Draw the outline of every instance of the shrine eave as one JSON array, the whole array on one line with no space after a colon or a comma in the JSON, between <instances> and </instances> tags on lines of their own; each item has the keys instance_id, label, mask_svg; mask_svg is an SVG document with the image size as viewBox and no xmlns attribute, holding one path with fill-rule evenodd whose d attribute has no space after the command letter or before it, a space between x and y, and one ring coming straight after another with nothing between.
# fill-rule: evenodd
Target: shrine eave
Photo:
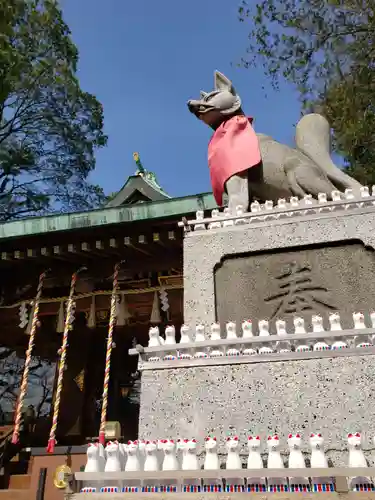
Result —
<instances>
[{"instance_id":1,"label":"shrine eave","mask_svg":"<svg viewBox=\"0 0 375 500\"><path fill-rule=\"evenodd\" d=\"M35 217L4 223L0 225L0 240L5 239L38 234L75 230L82 228L96 227L129 222L143 221L157 219L167 217L176 217L195 212L198 210L211 210L217 206L211 192L200 194L177 198L173 198L127 206L111 207L89 211L39 217Z\"/></svg>"}]
</instances>

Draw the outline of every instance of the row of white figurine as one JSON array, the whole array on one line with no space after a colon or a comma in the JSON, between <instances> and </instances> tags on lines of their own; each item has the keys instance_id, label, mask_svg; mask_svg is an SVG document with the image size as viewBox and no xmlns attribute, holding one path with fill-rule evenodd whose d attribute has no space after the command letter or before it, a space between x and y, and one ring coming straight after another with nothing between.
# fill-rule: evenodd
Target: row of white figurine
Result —
<instances>
[{"instance_id":1,"label":"row of white figurine","mask_svg":"<svg viewBox=\"0 0 375 500\"><path fill-rule=\"evenodd\" d=\"M199 343L207 340L221 340L221 328L219 323L213 323L210 327L210 332L209 339L206 336L206 327L202 324L196 325L194 338L188 325L183 324L180 329L180 344L192 343L195 342ZM176 333L174 325L170 325L165 328L165 339L161 337L159 328L157 326L149 328L149 336L148 347L169 346L176 344ZM225 327L227 340L237 340L241 338L248 339L254 336L252 320L246 320L241 323L242 337L238 337L236 323L232 321L226 323ZM330 325L330 331L342 331L340 315L337 313L331 313L328 318ZM361 330L367 328L365 321L365 314L358 312L353 314L354 330ZM294 330L293 334L307 334L304 318L298 317L293 317ZM321 333L325 331L323 324L323 317L319 315L312 315L312 323L313 333ZM258 321L259 337L267 337L271 335L269 328L269 323L266 319ZM285 320L276 320L276 334L279 336L287 335L286 324ZM367 338L360 340L357 347L366 347L372 344L372 339ZM339 339L335 344L333 348L342 348L347 347L346 343ZM375 312L371 312L369 315L371 322L371 327L375 329ZM329 349L329 345L324 342L322 342L320 348ZM300 350L309 350L309 347L306 348Z\"/></svg>"},{"instance_id":2,"label":"row of white figurine","mask_svg":"<svg viewBox=\"0 0 375 500\"><path fill-rule=\"evenodd\" d=\"M268 200L262 205L257 201L252 202L250 208L251 213L262 215L264 217L281 218L284 214L275 212L271 215L275 208L279 210L295 209L296 210L311 209L315 206L312 195L305 195L302 200L295 196L289 198L289 202L283 198L278 201L275 207L272 200ZM236 206L236 213L237 219L223 220L222 222L218 220L208 223L208 229L216 229L222 227L226 227L246 223L245 219L240 218L245 214L243 205ZM357 197L352 189L346 189L344 194L337 190L332 191L331 196L332 201L354 201ZM326 193L318 193L318 212L331 211L335 209L335 205L327 207L322 206L329 202ZM204 219L204 211L200 210L196 212L196 222L194 226L194 230L205 230L207 226L203 223L199 223ZM231 215L228 206L221 212L217 209L211 210L211 219L225 218ZM366 186L362 186L359 193L361 199L365 199L370 197L370 189ZM291 211L285 214L285 216L293 216L295 212ZM372 196L375 196L375 185L372 188ZM359 208L363 205L363 201L358 201Z\"/></svg>"},{"instance_id":3,"label":"row of white figurine","mask_svg":"<svg viewBox=\"0 0 375 500\"><path fill-rule=\"evenodd\" d=\"M105 448L100 443L90 443L87 452L87 461L84 472L113 472L124 471L128 472L149 471L196 470L200 469L199 460L197 453L197 441L193 439L180 439L176 441L171 439L151 441L129 441L127 445L117 442L108 442ZM348 467L369 467L361 447L362 443L361 434L357 432L347 435L348 451ZM328 462L323 448L324 440L320 433L312 433L309 438L310 451L310 468L328 468ZM300 434L289 434L287 442L289 450L287 468L306 468L305 456L302 451L302 439ZM279 448L281 439L276 435L267 437L267 468L280 469L285 467ZM227 455L225 465L227 470L236 470L242 468L239 437L228 437L226 443ZM260 469L264 467L261 452L261 440L259 436L249 436L247 442L248 450L247 469ZM215 437L206 437L205 442L205 455L203 469L208 470L220 470L220 461L217 448L217 441ZM162 461L159 458L159 452L163 453ZM177 456L180 450L182 457Z\"/></svg>"}]
</instances>

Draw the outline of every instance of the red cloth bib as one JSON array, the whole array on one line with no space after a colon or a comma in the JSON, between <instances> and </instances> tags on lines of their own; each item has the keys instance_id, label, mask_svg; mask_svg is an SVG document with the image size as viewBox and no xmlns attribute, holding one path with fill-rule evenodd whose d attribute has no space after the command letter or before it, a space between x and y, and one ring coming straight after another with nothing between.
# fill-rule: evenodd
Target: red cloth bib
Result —
<instances>
[{"instance_id":1,"label":"red cloth bib","mask_svg":"<svg viewBox=\"0 0 375 500\"><path fill-rule=\"evenodd\" d=\"M242 116L234 116L220 125L211 138L208 148L208 161L210 172L211 182L214 196L218 206L222 206L222 199L225 188L225 184L228 179L234 175L243 172L260 163L261 157L258 139L252 126L253 118Z\"/></svg>"}]
</instances>

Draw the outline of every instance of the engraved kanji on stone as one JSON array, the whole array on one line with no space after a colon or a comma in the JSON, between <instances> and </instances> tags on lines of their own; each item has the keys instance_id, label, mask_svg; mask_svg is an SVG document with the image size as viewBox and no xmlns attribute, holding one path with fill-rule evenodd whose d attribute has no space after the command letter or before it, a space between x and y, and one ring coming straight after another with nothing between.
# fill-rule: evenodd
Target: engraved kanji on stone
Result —
<instances>
[{"instance_id":1,"label":"engraved kanji on stone","mask_svg":"<svg viewBox=\"0 0 375 500\"><path fill-rule=\"evenodd\" d=\"M311 267L307 265L300 266L295 262L291 262L276 279L278 283L278 291L266 298L264 301L276 305L270 318L278 317L289 314L301 313L307 311L315 311L322 308L332 310L337 310L327 300L328 290L324 287L315 284L311 276Z\"/></svg>"}]
</instances>

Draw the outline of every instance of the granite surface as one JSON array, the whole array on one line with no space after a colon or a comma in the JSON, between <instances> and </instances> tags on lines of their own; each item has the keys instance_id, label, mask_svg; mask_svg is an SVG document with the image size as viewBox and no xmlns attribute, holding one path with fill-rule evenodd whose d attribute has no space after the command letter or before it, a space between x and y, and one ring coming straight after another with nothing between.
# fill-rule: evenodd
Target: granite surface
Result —
<instances>
[{"instance_id":1,"label":"granite surface","mask_svg":"<svg viewBox=\"0 0 375 500\"><path fill-rule=\"evenodd\" d=\"M352 307L362 307L367 304L367 310L372 310L374 302L372 292L366 294L373 270L371 252L375 247L375 207L373 208L345 210L336 213L276 220L213 230L190 232L184 241L184 322L192 325L202 322L208 325L216 320L215 289L215 271L228 256L248 254L250 256L264 252L272 252L274 261L278 251L294 252L300 250L311 252L313 248L329 248L332 244L341 246L347 254L347 245L353 243L355 251L352 258L339 260L326 259L324 263L333 262L332 268L322 267L313 272L320 273L325 282L330 284L330 277L345 270L346 276L346 290L340 290L333 286L329 287L333 307L335 307L334 299L336 294L342 294L341 302L347 297ZM230 295L232 301L238 299L248 292L248 288L241 288L235 280L231 289L223 288L220 293ZM265 279L258 279L256 292L263 296L271 292ZM354 290L360 289L360 294L352 293L353 287L350 283L350 265L354 265L352 272ZM250 308L247 312L245 319L251 318L255 311ZM362 255L367 262L362 261ZM362 297L359 302L356 297ZM358 258L354 258L356 251Z\"/></svg>"},{"instance_id":2,"label":"granite surface","mask_svg":"<svg viewBox=\"0 0 375 500\"><path fill-rule=\"evenodd\" d=\"M282 444L281 449L285 454L287 450L287 434L299 432L303 435L305 452L309 450L308 437L311 432L321 432L325 439L325 448L334 466L343 466L347 464L346 434L350 432L361 432L368 459L372 464L372 438L375 434L375 408L371 403L375 395L375 366L371 355L362 357L325 359L286 362L219 366L143 372L139 429L139 437L145 439L194 437L202 443L206 434L217 436L220 454L225 454L225 439L229 432L239 435L243 446L242 451L245 463L246 455L245 443L249 434L261 435L264 452L267 434L279 433Z\"/></svg>"},{"instance_id":3,"label":"granite surface","mask_svg":"<svg viewBox=\"0 0 375 500\"><path fill-rule=\"evenodd\" d=\"M295 250L277 250L265 252L255 252L248 255L235 257L226 256L214 272L216 307L216 317L222 325L229 321L236 321L239 326L244 319L250 317L255 326L260 319L269 319L271 331L276 333L275 324L276 319L284 319L287 323L287 332L293 333L293 316L301 316L305 318L307 327L311 329L311 315L320 313L325 321L325 328L329 329L328 315L336 311L340 312L342 326L349 328L353 327L352 313L359 311L367 312L373 307L372 299L375 295L375 280L368 278L374 273L375 253L360 243L341 243L299 248ZM367 315L367 324L371 328L371 320Z\"/></svg>"}]
</instances>

